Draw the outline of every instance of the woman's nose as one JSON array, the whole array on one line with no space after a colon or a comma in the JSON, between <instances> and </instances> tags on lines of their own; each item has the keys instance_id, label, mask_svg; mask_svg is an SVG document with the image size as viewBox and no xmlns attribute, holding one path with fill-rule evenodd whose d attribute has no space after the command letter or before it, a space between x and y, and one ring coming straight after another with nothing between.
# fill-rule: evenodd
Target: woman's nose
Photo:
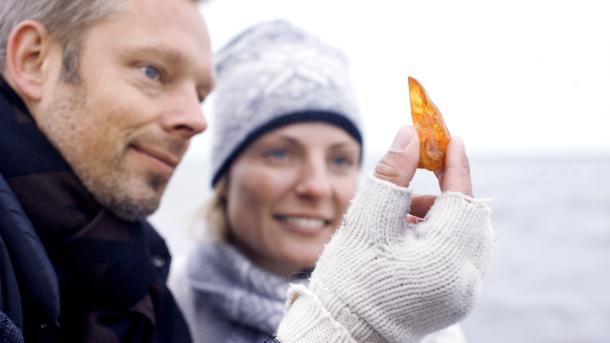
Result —
<instances>
[{"instance_id":1,"label":"woman's nose","mask_svg":"<svg viewBox=\"0 0 610 343\"><path fill-rule=\"evenodd\" d=\"M296 190L299 195L314 198L323 198L329 196L332 191L332 183L329 177L328 173L324 164L319 162L309 162L307 166L304 167L297 185Z\"/></svg>"}]
</instances>

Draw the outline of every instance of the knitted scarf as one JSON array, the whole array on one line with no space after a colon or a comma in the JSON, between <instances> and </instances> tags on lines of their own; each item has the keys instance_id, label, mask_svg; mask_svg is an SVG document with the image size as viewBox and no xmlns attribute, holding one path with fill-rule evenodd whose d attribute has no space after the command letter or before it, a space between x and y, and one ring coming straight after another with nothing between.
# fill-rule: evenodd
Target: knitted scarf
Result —
<instances>
[{"instance_id":1,"label":"knitted scarf","mask_svg":"<svg viewBox=\"0 0 610 343\"><path fill-rule=\"evenodd\" d=\"M202 331L200 337L207 337L203 341L215 342L224 341L235 343L242 342L259 342L274 335L283 316L284 303L290 282L304 282L304 274L294 280L283 278L262 269L246 258L231 245L222 243L204 243L195 248L187 263L187 277L195 299L197 324L193 329Z\"/></svg>"},{"instance_id":2,"label":"knitted scarf","mask_svg":"<svg viewBox=\"0 0 610 343\"><path fill-rule=\"evenodd\" d=\"M108 342L190 342L188 328L165 284L169 267L170 255L162 239L146 221L124 221L102 206L88 193L66 162L37 127L23 102L5 82L0 79L0 171L16 195L38 234L57 273L60 289L61 313L59 338L61 342L103 341ZM24 336L28 342L28 319L25 315ZM25 309L23 313L32 313L36 309ZM159 259L168 263L158 264Z\"/></svg>"}]
</instances>

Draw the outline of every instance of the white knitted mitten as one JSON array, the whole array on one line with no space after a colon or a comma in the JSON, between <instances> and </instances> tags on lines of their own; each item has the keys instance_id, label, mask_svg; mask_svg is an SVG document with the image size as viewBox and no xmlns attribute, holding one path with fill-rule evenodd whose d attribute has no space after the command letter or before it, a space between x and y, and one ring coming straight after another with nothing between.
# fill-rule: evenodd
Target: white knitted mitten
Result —
<instances>
[{"instance_id":1,"label":"white knitted mitten","mask_svg":"<svg viewBox=\"0 0 610 343\"><path fill-rule=\"evenodd\" d=\"M417 224L406 224L404 220L409 209L411 194L410 190L370 176L358 193L347 213L342 226L327 245L312 275L309 287L292 286L287 304L287 312L279 328L277 337L282 342L417 342L430 333L460 321L474 306L489 259L495 237L490 222L490 211L487 206L460 193L444 193L438 197L425 219Z\"/></svg>"}]
</instances>

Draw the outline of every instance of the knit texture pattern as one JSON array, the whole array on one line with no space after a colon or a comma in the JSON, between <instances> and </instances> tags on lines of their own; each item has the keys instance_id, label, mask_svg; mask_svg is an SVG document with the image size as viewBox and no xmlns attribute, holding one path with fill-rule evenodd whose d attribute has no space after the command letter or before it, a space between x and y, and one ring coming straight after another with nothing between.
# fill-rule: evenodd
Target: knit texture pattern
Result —
<instances>
[{"instance_id":1,"label":"knit texture pattern","mask_svg":"<svg viewBox=\"0 0 610 343\"><path fill-rule=\"evenodd\" d=\"M424 220L416 224L407 224L404 219L409 209L412 191L369 176L351 205L341 227L326 247L312 275L309 287L291 286L286 315L278 330L278 339L283 342L419 342L428 334L451 325L463 319L475 305L493 248L494 232L490 222L490 210L485 204L458 193L447 192L440 195Z\"/></svg>"},{"instance_id":2,"label":"knit texture pattern","mask_svg":"<svg viewBox=\"0 0 610 343\"><path fill-rule=\"evenodd\" d=\"M285 21L277 20L256 25L237 36L215 55L216 87L214 97L212 159L212 170L215 179L227 166L235 156L236 150L243 146L244 141L255 132L259 135L263 134L265 126L296 113L311 112L326 113L330 116L317 116L316 121L326 121L345 128L361 142L360 117L355 96L349 78L347 59L341 51L324 43L316 37ZM307 118L294 117L291 121L302 121Z\"/></svg>"},{"instance_id":3,"label":"knit texture pattern","mask_svg":"<svg viewBox=\"0 0 610 343\"><path fill-rule=\"evenodd\" d=\"M220 243L203 243L196 247L188 259L187 274L188 284L193 298L189 303L180 305L192 307L185 311L191 324L195 342L213 342L226 341L236 343L260 342L266 337L273 336L283 315L283 307L291 279L280 277L258 267L231 245L219 242ZM305 282L304 278L294 278L293 282ZM181 292L175 294L180 299Z\"/></svg>"}]
</instances>

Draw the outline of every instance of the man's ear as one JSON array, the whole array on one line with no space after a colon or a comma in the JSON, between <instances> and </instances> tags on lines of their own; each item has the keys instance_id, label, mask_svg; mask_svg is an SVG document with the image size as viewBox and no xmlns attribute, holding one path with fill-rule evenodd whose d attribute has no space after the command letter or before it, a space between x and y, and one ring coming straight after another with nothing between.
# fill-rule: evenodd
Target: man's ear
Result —
<instances>
[{"instance_id":1,"label":"man's ear","mask_svg":"<svg viewBox=\"0 0 610 343\"><path fill-rule=\"evenodd\" d=\"M48 77L46 68L47 60L51 51L53 41L52 37L44 26L38 21L27 20L20 23L12 30L7 44L6 55L6 76L11 85L20 96L26 100L32 100L37 101L42 98L43 88L45 78Z\"/></svg>"}]
</instances>

